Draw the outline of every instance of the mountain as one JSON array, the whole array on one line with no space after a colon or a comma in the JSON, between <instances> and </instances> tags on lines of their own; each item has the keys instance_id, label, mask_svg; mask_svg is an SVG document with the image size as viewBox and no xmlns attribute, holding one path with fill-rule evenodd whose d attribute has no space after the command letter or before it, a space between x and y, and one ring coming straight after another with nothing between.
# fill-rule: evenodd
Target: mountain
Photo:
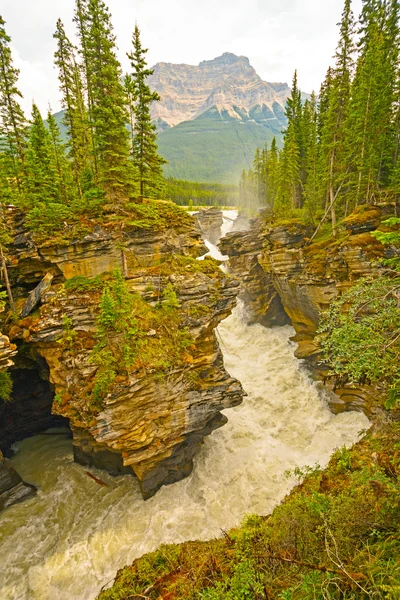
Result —
<instances>
[{"instance_id":1,"label":"mountain","mask_svg":"<svg viewBox=\"0 0 400 600\"><path fill-rule=\"evenodd\" d=\"M159 62L153 68L155 73L147 79L150 87L161 95L161 101L153 103L152 115L159 132L158 142L160 154L169 161L164 170L166 176L195 181L221 183L238 183L242 169L251 167L256 148L271 143L273 136L277 138L278 146L282 145L282 130L286 127L285 106L291 88L285 83L270 83L262 80L250 63L248 58L230 53L225 53L215 59L201 62L198 66ZM62 124L63 110L55 116L65 136L65 130Z\"/></svg>"},{"instance_id":2,"label":"mountain","mask_svg":"<svg viewBox=\"0 0 400 600\"><path fill-rule=\"evenodd\" d=\"M153 67L154 73L148 80L150 87L161 95L161 101L154 104L152 114L159 130L159 151L169 162L165 169L165 175L191 180L227 182L237 182L242 169L251 167L256 147L270 142L275 135L280 143L286 123L284 108L291 89L286 83L271 83L263 81L251 65L248 58L230 53L225 54L212 60L202 62L197 66L159 62Z\"/></svg>"}]
</instances>

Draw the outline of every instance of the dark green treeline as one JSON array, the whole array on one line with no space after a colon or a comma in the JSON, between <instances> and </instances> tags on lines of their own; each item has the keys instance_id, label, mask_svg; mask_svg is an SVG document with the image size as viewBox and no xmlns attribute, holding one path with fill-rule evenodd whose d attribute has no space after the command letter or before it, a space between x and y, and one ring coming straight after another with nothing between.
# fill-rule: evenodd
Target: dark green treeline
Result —
<instances>
[{"instance_id":1,"label":"dark green treeline","mask_svg":"<svg viewBox=\"0 0 400 600\"><path fill-rule=\"evenodd\" d=\"M46 125L37 107L33 103L31 119L26 118L20 104L22 95L18 87L18 71L13 64L10 46L11 40L6 32L4 19L0 16L0 204L13 203L26 210L32 225L37 225L40 220L56 224L72 215L99 215L105 209L117 212L133 200L140 202L144 197L155 198L163 196L162 158L158 154L155 128L150 121L150 104L160 98L146 86L146 79L151 73L146 64L145 57L146 51L141 46L139 28L135 26L132 52L127 54L131 62L133 73L124 79L130 84L124 86L121 67L116 55L116 42L109 11L103 0L76 0L74 21L80 46L76 48L69 39L62 21L58 20L54 35L57 45L54 60L58 72L67 142L62 141L58 126L49 109ZM128 125L132 125L132 136Z\"/></svg>"},{"instance_id":2,"label":"dark green treeline","mask_svg":"<svg viewBox=\"0 0 400 600\"><path fill-rule=\"evenodd\" d=\"M291 94L286 107L288 122L282 151L278 152L275 142L268 148L257 150L252 170L243 172L240 184L240 205L248 207L268 206L277 216L295 215L299 211L311 221L330 219L335 234L337 218L341 218L359 204L395 201L400 197L400 81L399 54L399 4L397 0L364 0L358 23L354 20L350 0L345 0L340 27L340 35L333 66L329 68L318 97L314 93L303 105L295 72Z\"/></svg>"}]
</instances>

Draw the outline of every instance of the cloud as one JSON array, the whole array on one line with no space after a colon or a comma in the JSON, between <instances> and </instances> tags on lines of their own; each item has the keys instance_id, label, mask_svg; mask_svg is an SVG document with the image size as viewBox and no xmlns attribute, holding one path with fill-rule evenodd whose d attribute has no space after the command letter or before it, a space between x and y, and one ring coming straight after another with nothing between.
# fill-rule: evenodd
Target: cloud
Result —
<instances>
[{"instance_id":1,"label":"cloud","mask_svg":"<svg viewBox=\"0 0 400 600\"><path fill-rule=\"evenodd\" d=\"M300 86L305 91L318 90L335 50L338 34L336 24L340 19L343 0L238 0L234 3L229 0L151 0L108 0L118 43L118 54L125 70L129 68L126 53L130 48L132 31L136 20L141 28L143 45L149 47L148 59L149 65L160 61L196 64L203 60L211 59L227 51L247 56L261 77L268 81L291 81L294 69L298 69ZM14 60L21 72L20 87L24 97L24 108L29 110L33 97L44 112L50 102L54 110L59 110L59 96L57 75L53 66L54 42L52 37L58 16L64 21L67 30L72 37L75 30L72 20L75 1L34 0L2 0L1 14L7 23L7 31L13 40ZM354 12L358 14L362 0L353 0Z\"/></svg>"}]
</instances>

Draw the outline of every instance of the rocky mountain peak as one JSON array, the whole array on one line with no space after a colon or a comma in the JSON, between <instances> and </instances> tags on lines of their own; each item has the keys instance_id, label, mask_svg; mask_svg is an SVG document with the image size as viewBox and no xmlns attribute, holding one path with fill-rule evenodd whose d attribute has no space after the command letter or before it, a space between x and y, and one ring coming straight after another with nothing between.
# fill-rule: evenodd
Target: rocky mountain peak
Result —
<instances>
[{"instance_id":1,"label":"rocky mountain peak","mask_svg":"<svg viewBox=\"0 0 400 600\"><path fill-rule=\"evenodd\" d=\"M161 101L154 104L152 115L162 129L174 126L184 121L191 121L215 106L220 113L225 112L231 117L240 120L243 114L248 115L253 108L257 106L272 109L275 103L283 107L290 93L290 89L286 83L269 83L262 80L245 56L238 56L232 53L227 52L211 60L203 61L198 65L163 63L157 63L154 68L154 73L149 79L149 86L161 95Z\"/></svg>"},{"instance_id":2,"label":"rocky mountain peak","mask_svg":"<svg viewBox=\"0 0 400 600\"><path fill-rule=\"evenodd\" d=\"M222 53L222 55L211 60L206 60L199 63L199 67L206 67L236 65L240 66L241 65L246 66L252 68L250 62L248 58L244 56L238 56L234 54L229 52Z\"/></svg>"}]
</instances>

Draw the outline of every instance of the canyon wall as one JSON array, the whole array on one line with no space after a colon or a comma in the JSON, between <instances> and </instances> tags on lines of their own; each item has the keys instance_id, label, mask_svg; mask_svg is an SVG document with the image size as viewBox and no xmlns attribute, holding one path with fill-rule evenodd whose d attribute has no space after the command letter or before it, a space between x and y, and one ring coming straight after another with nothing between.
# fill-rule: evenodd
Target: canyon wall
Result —
<instances>
[{"instance_id":1,"label":"canyon wall","mask_svg":"<svg viewBox=\"0 0 400 600\"><path fill-rule=\"evenodd\" d=\"M245 301L248 323L258 322L270 326L291 322L296 333L293 339L298 345L295 356L306 360L316 378L325 381L325 389L330 398L331 409L335 411L352 410L363 410L368 416L379 407L381 400L381 390L367 385L352 385L328 381L328 367L322 361L321 351L316 336L321 313L328 308L334 298L363 277L377 277L384 271L378 259L392 256L396 249L385 247L370 234L379 227L390 208L372 207L361 207L345 220L337 236L324 235L309 243L314 229L294 219L272 224L265 215L252 220L249 231L229 233L220 243L221 252L230 256L231 272L241 279L240 297Z\"/></svg>"},{"instance_id":2,"label":"canyon wall","mask_svg":"<svg viewBox=\"0 0 400 600\"><path fill-rule=\"evenodd\" d=\"M32 378L44 382L43 394L38 394L38 402L51 395L47 413L68 419L72 432L75 459L80 463L106 469L112 473L135 473L145 499L149 497L162 485L177 481L191 473L193 457L201 445L203 438L228 420L219 411L241 403L243 394L241 384L226 373L214 331L220 321L229 315L235 304L239 282L222 273L214 259L196 260L206 249L191 217L180 212L176 223L169 215L155 226L140 229L136 227L125 227L123 245L115 230L98 227L81 239L58 243L44 242L39 245L25 227L22 215L16 211L9 217L14 235L10 273L20 319L6 319L3 325L14 346L10 346L12 354L16 351L14 373L17 388L23 373L31 368ZM93 401L93 387L98 366L93 363L92 352L98 340L98 319L101 296L116 268L123 272L126 286L142 312L138 317L142 345L156 348L151 364L143 364L139 351L138 361L132 368L120 373L101 403ZM157 314L157 306L162 306L165 288L175 294L176 302L170 312L177 336L180 331L187 341L176 365L171 364L167 342L169 322L160 318L156 326L149 327L143 313ZM11 423L17 407L30 411L29 401L21 399L6 406L6 419ZM7 446L16 439L19 432L8 430Z\"/></svg>"}]
</instances>

